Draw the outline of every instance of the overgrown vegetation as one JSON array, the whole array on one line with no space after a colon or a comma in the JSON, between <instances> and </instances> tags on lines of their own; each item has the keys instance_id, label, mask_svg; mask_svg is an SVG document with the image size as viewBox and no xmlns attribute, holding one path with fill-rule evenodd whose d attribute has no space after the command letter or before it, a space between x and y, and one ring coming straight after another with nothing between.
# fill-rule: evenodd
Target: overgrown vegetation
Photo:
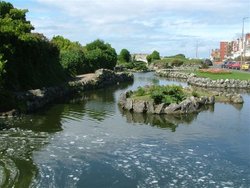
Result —
<instances>
[{"instance_id":1,"label":"overgrown vegetation","mask_svg":"<svg viewBox=\"0 0 250 188\"><path fill-rule=\"evenodd\" d=\"M182 101L186 98L186 96L182 87L180 86L175 85L171 85L163 86L154 85L152 86L144 87L140 87L133 93L132 97L148 97L148 98L153 100L156 104L164 103L169 104L173 103L177 103L177 104Z\"/></svg>"},{"instance_id":2,"label":"overgrown vegetation","mask_svg":"<svg viewBox=\"0 0 250 188\"><path fill-rule=\"evenodd\" d=\"M193 65L202 66L204 65L202 61L203 60L197 59L189 59L185 57L186 56L182 54L178 54L174 56L169 56L165 57L160 60L156 60L151 63L155 64L153 65L159 67L159 68L163 68L163 69L167 68L167 69L175 67L179 67L183 65Z\"/></svg>"},{"instance_id":3,"label":"overgrown vegetation","mask_svg":"<svg viewBox=\"0 0 250 188\"><path fill-rule=\"evenodd\" d=\"M132 57L130 53L127 49L122 49L118 57L118 67L122 69L126 69L134 71L147 71L148 69L147 64L145 62L139 61L135 61Z\"/></svg>"},{"instance_id":4,"label":"overgrown vegetation","mask_svg":"<svg viewBox=\"0 0 250 188\"><path fill-rule=\"evenodd\" d=\"M156 51L154 51L149 55L145 58L147 58L148 63L150 63L156 60L160 60L160 53L159 52L155 50Z\"/></svg>"}]
</instances>

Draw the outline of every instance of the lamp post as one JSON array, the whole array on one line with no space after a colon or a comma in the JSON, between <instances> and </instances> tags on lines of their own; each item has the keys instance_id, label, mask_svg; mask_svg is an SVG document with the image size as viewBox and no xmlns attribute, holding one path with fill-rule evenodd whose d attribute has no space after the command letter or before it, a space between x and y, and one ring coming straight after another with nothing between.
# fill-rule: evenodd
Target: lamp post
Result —
<instances>
[{"instance_id":1,"label":"lamp post","mask_svg":"<svg viewBox=\"0 0 250 188\"><path fill-rule=\"evenodd\" d=\"M250 17L243 17L242 22L242 46L241 61L241 66L243 64L243 60L245 59L242 59L246 57L244 57L245 55L245 42L244 37L245 39L244 34L244 24L245 20L249 18Z\"/></svg>"}]
</instances>

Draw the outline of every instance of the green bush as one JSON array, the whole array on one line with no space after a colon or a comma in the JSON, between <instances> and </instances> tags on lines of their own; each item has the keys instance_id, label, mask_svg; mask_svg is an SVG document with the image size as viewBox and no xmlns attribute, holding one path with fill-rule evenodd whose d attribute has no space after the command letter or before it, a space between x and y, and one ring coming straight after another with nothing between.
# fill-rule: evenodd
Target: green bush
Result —
<instances>
[{"instance_id":1,"label":"green bush","mask_svg":"<svg viewBox=\"0 0 250 188\"><path fill-rule=\"evenodd\" d=\"M183 65L184 62L183 61L178 59L174 59L171 63L171 66L180 67L182 65Z\"/></svg>"},{"instance_id":2,"label":"green bush","mask_svg":"<svg viewBox=\"0 0 250 188\"><path fill-rule=\"evenodd\" d=\"M162 102L163 102L167 104L174 103L178 103L185 99L185 95L181 86L171 85L169 86L154 86L149 89L149 92L151 97L157 105L158 104Z\"/></svg>"},{"instance_id":3,"label":"green bush","mask_svg":"<svg viewBox=\"0 0 250 188\"><path fill-rule=\"evenodd\" d=\"M153 91L151 94L151 98L153 99L155 104L159 104L163 102L162 101L164 97L164 96L161 91Z\"/></svg>"},{"instance_id":4,"label":"green bush","mask_svg":"<svg viewBox=\"0 0 250 188\"><path fill-rule=\"evenodd\" d=\"M93 42L86 45L86 59L92 71L94 71L101 68L105 68L113 70L116 65L117 61L117 55L115 49L111 47L111 45L99 39L94 41Z\"/></svg>"},{"instance_id":5,"label":"green bush","mask_svg":"<svg viewBox=\"0 0 250 188\"><path fill-rule=\"evenodd\" d=\"M131 60L131 56L130 52L126 49L122 49L120 53L118 59L120 60L118 61L126 62L130 62Z\"/></svg>"},{"instance_id":6,"label":"green bush","mask_svg":"<svg viewBox=\"0 0 250 188\"><path fill-rule=\"evenodd\" d=\"M142 87L138 87L137 91L135 93L136 96L141 96L145 95L146 92L144 88Z\"/></svg>"},{"instance_id":7,"label":"green bush","mask_svg":"<svg viewBox=\"0 0 250 188\"><path fill-rule=\"evenodd\" d=\"M191 94L191 95L195 97L199 97L199 95L194 89Z\"/></svg>"}]
</instances>

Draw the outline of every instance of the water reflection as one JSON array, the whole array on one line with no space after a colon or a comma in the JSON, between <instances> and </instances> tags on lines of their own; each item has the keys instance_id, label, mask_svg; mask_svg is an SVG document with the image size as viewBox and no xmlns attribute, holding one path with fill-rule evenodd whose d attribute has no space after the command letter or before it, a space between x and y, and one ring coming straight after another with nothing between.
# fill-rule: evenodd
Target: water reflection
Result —
<instances>
[{"instance_id":1,"label":"water reflection","mask_svg":"<svg viewBox=\"0 0 250 188\"><path fill-rule=\"evenodd\" d=\"M179 124L191 124L196 118L197 120L198 113L186 114L181 114L163 115L165 114L160 115L154 114L140 113L136 113L125 110L123 110L119 105L119 109L123 117L124 116L125 117L128 123L135 123L144 124L152 126L156 126L156 127L169 129L173 132L175 132ZM202 108L202 111L208 111L212 113L214 112L214 105L207 105Z\"/></svg>"},{"instance_id":2,"label":"water reflection","mask_svg":"<svg viewBox=\"0 0 250 188\"><path fill-rule=\"evenodd\" d=\"M179 124L191 124L192 121L196 119L198 114L180 115L160 115L152 114L138 113L134 113L120 109L122 114L126 119L128 123L135 123L144 124L152 126L155 126L160 128L169 129L173 132L175 132Z\"/></svg>"}]
</instances>

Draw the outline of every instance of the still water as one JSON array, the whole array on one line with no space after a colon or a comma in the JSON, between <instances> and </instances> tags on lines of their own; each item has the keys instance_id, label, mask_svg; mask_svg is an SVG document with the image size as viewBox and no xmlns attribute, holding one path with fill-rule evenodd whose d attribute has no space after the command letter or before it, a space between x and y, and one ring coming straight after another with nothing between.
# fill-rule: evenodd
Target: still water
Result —
<instances>
[{"instance_id":1,"label":"still water","mask_svg":"<svg viewBox=\"0 0 250 188\"><path fill-rule=\"evenodd\" d=\"M250 187L250 93L243 93L245 103L241 105L234 105L218 103L197 115L181 116L165 116L134 114L122 112L117 104L120 93L140 86L152 84L179 84L185 86L185 83L166 80L156 77L151 73L136 73L134 84L123 84L85 93L73 99L56 104L35 114L12 120L4 120L0 134L0 187L47 187L54 188L89 187L99 188L112 187L116 188L153 187Z\"/></svg>"}]
</instances>

